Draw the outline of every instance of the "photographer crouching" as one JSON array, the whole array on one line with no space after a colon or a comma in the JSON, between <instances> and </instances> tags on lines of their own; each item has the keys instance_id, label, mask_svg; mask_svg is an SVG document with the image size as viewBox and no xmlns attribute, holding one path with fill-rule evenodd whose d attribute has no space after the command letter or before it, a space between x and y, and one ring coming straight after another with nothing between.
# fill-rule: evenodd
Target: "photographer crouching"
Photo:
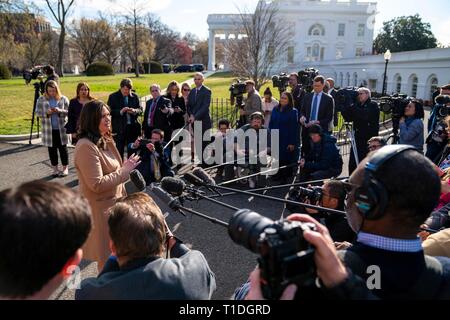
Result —
<instances>
[{"instance_id":1,"label":"photographer crouching","mask_svg":"<svg viewBox=\"0 0 450 320\"><path fill-rule=\"evenodd\" d=\"M158 129L154 129L151 134L151 139L147 140L140 137L133 143L129 145L129 148L133 153L138 150L140 151L141 162L136 169L141 173L145 180L147 185L149 185L154 182L160 182L165 176L173 177L175 174L169 164L169 149L164 149L165 145L164 138L164 132Z\"/></svg>"},{"instance_id":2,"label":"photographer crouching","mask_svg":"<svg viewBox=\"0 0 450 320\"><path fill-rule=\"evenodd\" d=\"M289 194L288 200L309 204L335 210L344 211L345 209L345 205L346 193L345 188L341 181L333 180L328 180L320 187L296 188L291 190ZM293 213L306 213L312 216L322 224L328 228L331 238L336 242L353 242L355 239L355 234L350 227L344 214L338 214L336 213L330 214L326 212L319 212L318 210L306 208L302 206L287 205L287 208Z\"/></svg>"},{"instance_id":3,"label":"photographer crouching","mask_svg":"<svg viewBox=\"0 0 450 320\"><path fill-rule=\"evenodd\" d=\"M98 277L84 280L81 284L81 288L76 293L76 300L209 300L216 288L215 277L202 253L195 250L190 250L178 239L174 236L168 227L161 211L151 197L144 193L137 193L119 200L111 209L108 221L112 256L108 260L103 270Z\"/></svg>"}]
</instances>

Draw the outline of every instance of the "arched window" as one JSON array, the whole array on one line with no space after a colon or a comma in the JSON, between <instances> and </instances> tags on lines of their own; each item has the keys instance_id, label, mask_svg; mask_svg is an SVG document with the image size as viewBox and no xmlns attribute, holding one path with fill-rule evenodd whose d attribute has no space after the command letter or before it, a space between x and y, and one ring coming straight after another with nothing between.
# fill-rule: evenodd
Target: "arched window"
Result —
<instances>
[{"instance_id":1,"label":"arched window","mask_svg":"<svg viewBox=\"0 0 450 320\"><path fill-rule=\"evenodd\" d=\"M353 76L354 83L353 85L354 87L358 87L358 74L355 72Z\"/></svg>"},{"instance_id":2,"label":"arched window","mask_svg":"<svg viewBox=\"0 0 450 320\"><path fill-rule=\"evenodd\" d=\"M311 26L308 32L308 35L311 36L325 36L325 28L320 24L315 24Z\"/></svg>"},{"instance_id":3,"label":"arched window","mask_svg":"<svg viewBox=\"0 0 450 320\"><path fill-rule=\"evenodd\" d=\"M348 71L346 75L347 83L347 87L351 86L350 85L350 81L351 81L350 77L350 73Z\"/></svg>"},{"instance_id":4,"label":"arched window","mask_svg":"<svg viewBox=\"0 0 450 320\"><path fill-rule=\"evenodd\" d=\"M401 93L402 81L402 77L399 75L398 74L395 78L395 92L400 94Z\"/></svg>"},{"instance_id":5,"label":"arched window","mask_svg":"<svg viewBox=\"0 0 450 320\"><path fill-rule=\"evenodd\" d=\"M343 77L344 77L342 72L340 72L339 79L340 83L339 81L340 85L341 89L344 85L344 82Z\"/></svg>"},{"instance_id":6,"label":"arched window","mask_svg":"<svg viewBox=\"0 0 450 320\"><path fill-rule=\"evenodd\" d=\"M409 88L410 96L415 97L417 96L418 84L418 77L414 74L410 76L409 81Z\"/></svg>"},{"instance_id":7,"label":"arched window","mask_svg":"<svg viewBox=\"0 0 450 320\"><path fill-rule=\"evenodd\" d=\"M428 81L427 84L427 88L429 88L429 99L431 100L435 91L438 89L438 80L437 78L434 74L430 76Z\"/></svg>"}]
</instances>

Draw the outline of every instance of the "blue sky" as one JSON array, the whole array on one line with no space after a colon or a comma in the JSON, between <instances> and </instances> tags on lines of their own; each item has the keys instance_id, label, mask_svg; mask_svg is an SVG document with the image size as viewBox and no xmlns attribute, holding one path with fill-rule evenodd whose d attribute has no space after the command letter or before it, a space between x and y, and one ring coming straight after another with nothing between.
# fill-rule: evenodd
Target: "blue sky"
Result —
<instances>
[{"instance_id":1,"label":"blue sky","mask_svg":"<svg viewBox=\"0 0 450 320\"><path fill-rule=\"evenodd\" d=\"M239 3L239 7L246 6L250 8L254 8L259 0L221 0L217 1L205 0L140 0L137 2L146 3L147 10L157 14L161 17L162 21L183 34L188 31L196 34L201 38L206 39L208 36L207 16L211 13L234 13L238 12L236 4ZM375 34L382 28L382 22L403 15L411 15L419 13L425 21L431 23L432 29L439 42L446 44L450 44L450 19L448 13L448 0L371 0L378 2L377 10L379 13L376 20ZM99 11L106 12L110 11L115 12L124 12L124 4L131 2L133 0L75 0L78 4L73 13L74 17L94 17ZM41 0L36 0L32 1L42 9L46 9L45 1Z\"/></svg>"}]
</instances>

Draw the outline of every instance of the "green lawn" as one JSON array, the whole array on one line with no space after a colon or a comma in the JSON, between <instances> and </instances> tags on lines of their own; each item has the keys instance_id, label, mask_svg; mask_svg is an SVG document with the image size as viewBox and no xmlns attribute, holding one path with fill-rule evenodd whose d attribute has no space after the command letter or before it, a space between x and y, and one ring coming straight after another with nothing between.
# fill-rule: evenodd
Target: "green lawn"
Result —
<instances>
[{"instance_id":1,"label":"green lawn","mask_svg":"<svg viewBox=\"0 0 450 320\"><path fill-rule=\"evenodd\" d=\"M0 80L0 135L5 134L24 134L29 133L30 129L33 105L34 89L32 85L26 85L23 79L19 78L15 78L11 80ZM142 75L138 78L131 74L123 74L112 76L91 77L79 76L67 76L61 79L61 92L70 99L74 97L76 93L76 87L79 82L84 81L90 85L92 95L96 98L106 101L109 95L114 91L118 90L121 79L128 77L133 80L134 86L138 95L142 96L149 95L149 86L154 83L159 83L164 90L170 81L174 80L182 82L192 78L193 74L187 73L182 74L172 74Z\"/></svg>"}]
</instances>

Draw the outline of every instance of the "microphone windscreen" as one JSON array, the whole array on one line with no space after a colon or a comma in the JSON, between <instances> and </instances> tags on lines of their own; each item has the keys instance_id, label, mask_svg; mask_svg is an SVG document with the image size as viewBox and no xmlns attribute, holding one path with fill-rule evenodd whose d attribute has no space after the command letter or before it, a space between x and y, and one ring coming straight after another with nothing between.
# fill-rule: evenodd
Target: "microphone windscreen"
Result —
<instances>
[{"instance_id":1,"label":"microphone windscreen","mask_svg":"<svg viewBox=\"0 0 450 320\"><path fill-rule=\"evenodd\" d=\"M216 185L215 181L206 171L201 168L196 168L193 170L193 174L199 178L205 183L212 186Z\"/></svg>"},{"instance_id":2,"label":"microphone windscreen","mask_svg":"<svg viewBox=\"0 0 450 320\"><path fill-rule=\"evenodd\" d=\"M144 178L141 173L137 170L134 170L130 172L130 179L133 183L140 191L144 191L146 188L146 183Z\"/></svg>"},{"instance_id":3,"label":"microphone windscreen","mask_svg":"<svg viewBox=\"0 0 450 320\"><path fill-rule=\"evenodd\" d=\"M147 188L146 192L155 202L161 210L163 214L171 213L176 212L178 205L179 207L179 202L161 187L156 185L152 185L148 188Z\"/></svg>"},{"instance_id":4,"label":"microphone windscreen","mask_svg":"<svg viewBox=\"0 0 450 320\"><path fill-rule=\"evenodd\" d=\"M161 183L161 187L166 191L172 195L175 196L181 196L186 186L184 182L184 181L181 180L176 178L170 177L166 177L162 179Z\"/></svg>"},{"instance_id":5,"label":"microphone windscreen","mask_svg":"<svg viewBox=\"0 0 450 320\"><path fill-rule=\"evenodd\" d=\"M193 174L191 173L187 173L183 175L183 177L185 180L193 185L198 186L203 186L205 183L199 178Z\"/></svg>"}]
</instances>

